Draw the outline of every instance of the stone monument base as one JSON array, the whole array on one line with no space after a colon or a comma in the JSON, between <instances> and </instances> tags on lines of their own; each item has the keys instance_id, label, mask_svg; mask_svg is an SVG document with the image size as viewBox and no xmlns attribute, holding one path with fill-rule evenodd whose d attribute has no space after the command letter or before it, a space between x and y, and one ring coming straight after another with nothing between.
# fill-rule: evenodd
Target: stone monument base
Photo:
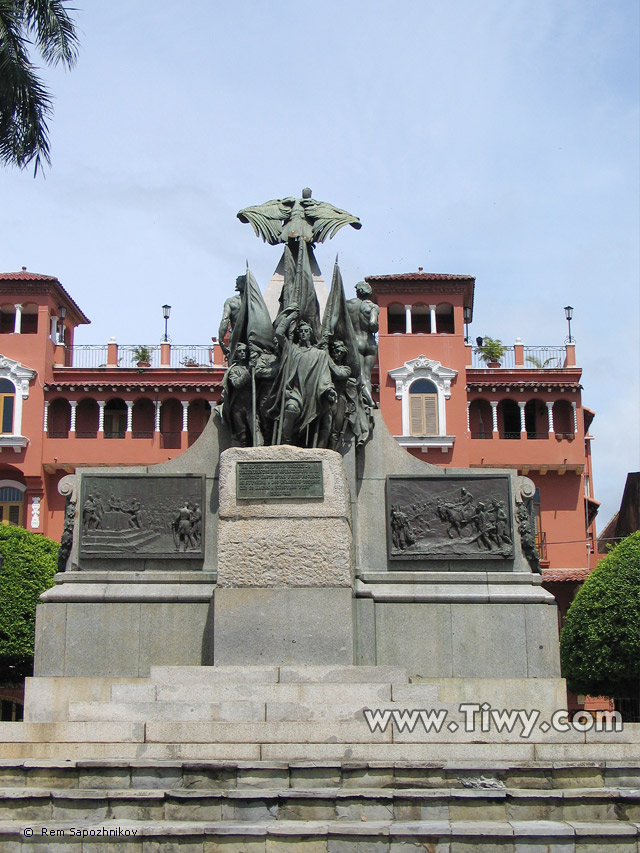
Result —
<instances>
[{"instance_id":1,"label":"stone monument base","mask_svg":"<svg viewBox=\"0 0 640 853\"><path fill-rule=\"evenodd\" d=\"M148 675L151 665L212 665L212 596L215 583L215 573L199 571L130 572L120 570L115 582L111 573L90 571L67 572L56 575L56 586L43 594L36 624L34 675L84 677L142 677Z\"/></svg>"},{"instance_id":2,"label":"stone monument base","mask_svg":"<svg viewBox=\"0 0 640 853\"><path fill-rule=\"evenodd\" d=\"M214 665L247 665L264 664L275 665L352 664L354 659L354 636L352 610L352 594L350 588L217 588L214 597Z\"/></svg>"},{"instance_id":3,"label":"stone monument base","mask_svg":"<svg viewBox=\"0 0 640 853\"><path fill-rule=\"evenodd\" d=\"M523 572L424 572L360 573L356 583L356 663L367 665L377 664L405 666L412 677L457 678L558 678L560 674L559 649L557 633L557 610L552 596L541 587L541 576Z\"/></svg>"},{"instance_id":4,"label":"stone monument base","mask_svg":"<svg viewBox=\"0 0 640 853\"><path fill-rule=\"evenodd\" d=\"M220 458L217 586L214 597L214 665L268 665L348 665L354 663L353 553L350 494L341 457L335 451L282 446L261 448L235 448L224 451Z\"/></svg>"}]
</instances>

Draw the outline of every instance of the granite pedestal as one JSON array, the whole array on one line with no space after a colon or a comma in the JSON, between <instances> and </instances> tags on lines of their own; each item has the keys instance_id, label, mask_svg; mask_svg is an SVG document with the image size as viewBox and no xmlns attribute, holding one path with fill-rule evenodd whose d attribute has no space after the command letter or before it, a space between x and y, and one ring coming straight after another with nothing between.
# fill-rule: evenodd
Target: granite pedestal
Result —
<instances>
[{"instance_id":1,"label":"granite pedestal","mask_svg":"<svg viewBox=\"0 0 640 853\"><path fill-rule=\"evenodd\" d=\"M225 451L220 458L218 539L217 546L218 579L214 599L214 661L215 665L263 663L272 664L353 664L354 648L353 603L354 560L349 489L340 455L330 450L307 450L283 446L264 448L236 448ZM293 496L297 486L279 479L285 471L294 477L297 465L310 466L316 465L317 478L308 483L317 487L315 496ZM237 478L244 464L256 475L253 497L242 497ZM271 486L263 485L270 469L275 474Z\"/></svg>"}]
</instances>

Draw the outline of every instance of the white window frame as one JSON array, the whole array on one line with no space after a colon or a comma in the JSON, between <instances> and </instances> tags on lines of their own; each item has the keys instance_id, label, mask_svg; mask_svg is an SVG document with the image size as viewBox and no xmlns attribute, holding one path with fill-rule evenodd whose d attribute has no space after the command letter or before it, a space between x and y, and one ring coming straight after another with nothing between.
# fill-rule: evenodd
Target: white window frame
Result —
<instances>
[{"instance_id":1,"label":"white window frame","mask_svg":"<svg viewBox=\"0 0 640 853\"><path fill-rule=\"evenodd\" d=\"M16 361L5 356L0 356L0 379L7 379L14 385L15 391L13 421L13 429L11 434L0 434L0 450L6 447L11 447L17 453L29 443L28 437L22 435L22 421L23 401L29 397L29 383L37 376L36 371L26 367Z\"/></svg>"},{"instance_id":2,"label":"white window frame","mask_svg":"<svg viewBox=\"0 0 640 853\"><path fill-rule=\"evenodd\" d=\"M406 447L418 447L425 452L431 448L439 448L446 453L455 443L455 436L446 435L446 402L451 396L451 383L459 371L445 367L439 362L421 355L408 361L401 367L390 370L389 375L396 383L396 398L401 401L402 421L402 436L394 436L400 445ZM413 383L421 379L430 380L436 386L438 403L438 436L412 436L410 428L410 389Z\"/></svg>"}]
</instances>

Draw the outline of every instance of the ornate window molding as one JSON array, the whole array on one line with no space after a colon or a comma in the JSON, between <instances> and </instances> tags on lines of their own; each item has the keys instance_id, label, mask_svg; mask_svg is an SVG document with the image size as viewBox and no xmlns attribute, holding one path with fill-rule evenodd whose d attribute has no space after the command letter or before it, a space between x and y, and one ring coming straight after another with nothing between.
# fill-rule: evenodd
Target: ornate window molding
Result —
<instances>
[{"instance_id":1,"label":"ornate window molding","mask_svg":"<svg viewBox=\"0 0 640 853\"><path fill-rule=\"evenodd\" d=\"M5 356L0 356L0 379L7 379L13 384L16 390L13 420L13 428L11 433L0 435L0 449L7 447L12 447L16 453L28 445L29 439L21 434L23 401L29 397L29 385L36 375L36 371L26 367L16 361Z\"/></svg>"},{"instance_id":2,"label":"ornate window molding","mask_svg":"<svg viewBox=\"0 0 640 853\"><path fill-rule=\"evenodd\" d=\"M457 375L457 371L443 366L439 361L428 359L424 354L408 361L401 367L390 370L388 375L396 382L396 398L401 400L402 412L402 436L395 436L399 444L406 447L419 447L425 450L439 446L444 453L454 445L455 436L448 436L446 430L446 410L445 401L451 397L451 382ZM410 389L412 384L421 379L429 380L436 386L438 399L438 435L430 436L412 436L410 426Z\"/></svg>"}]
</instances>

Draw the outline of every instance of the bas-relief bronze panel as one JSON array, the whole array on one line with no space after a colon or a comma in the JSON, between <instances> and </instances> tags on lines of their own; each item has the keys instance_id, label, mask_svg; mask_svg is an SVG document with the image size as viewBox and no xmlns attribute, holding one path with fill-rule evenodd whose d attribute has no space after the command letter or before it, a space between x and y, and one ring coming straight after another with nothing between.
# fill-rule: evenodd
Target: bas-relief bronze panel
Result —
<instances>
[{"instance_id":1,"label":"bas-relief bronze panel","mask_svg":"<svg viewBox=\"0 0 640 853\"><path fill-rule=\"evenodd\" d=\"M200 475L166 475L110 474L106 475L85 475L82 479L80 549L80 557L105 558L203 558L205 479Z\"/></svg>"},{"instance_id":2,"label":"bas-relief bronze panel","mask_svg":"<svg viewBox=\"0 0 640 853\"><path fill-rule=\"evenodd\" d=\"M511 506L510 481L507 476L468 477L451 475L430 477L388 477L386 483L387 544L389 559L435 559L444 560L510 559L514 557Z\"/></svg>"}]
</instances>

